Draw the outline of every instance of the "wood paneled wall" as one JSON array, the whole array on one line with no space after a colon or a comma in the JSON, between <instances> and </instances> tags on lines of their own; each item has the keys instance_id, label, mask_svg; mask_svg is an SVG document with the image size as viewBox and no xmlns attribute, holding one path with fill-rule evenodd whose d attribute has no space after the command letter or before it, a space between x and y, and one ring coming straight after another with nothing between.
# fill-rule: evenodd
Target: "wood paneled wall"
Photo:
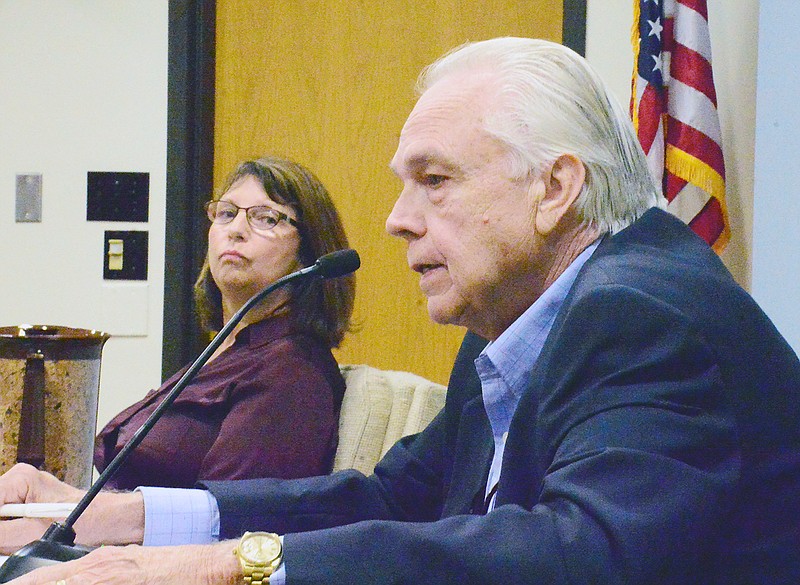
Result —
<instances>
[{"instance_id":1,"label":"wood paneled wall","mask_svg":"<svg viewBox=\"0 0 800 585\"><path fill-rule=\"evenodd\" d=\"M380 368L408 370L444 384L464 331L456 327L435 325L428 319L425 300L418 288L418 277L406 267L404 243L386 235L383 225L401 185L387 169L402 125L414 102L413 84L420 69L451 48L465 42L500 36L529 36L561 41L563 0L456 0L424 1L382 0L378 2L351 0L217 0L214 174L217 186L238 161L268 153L288 156L310 167L328 187L343 217L351 244L361 255L362 267L357 274L356 330L336 353L340 363L367 363Z\"/></svg>"}]
</instances>

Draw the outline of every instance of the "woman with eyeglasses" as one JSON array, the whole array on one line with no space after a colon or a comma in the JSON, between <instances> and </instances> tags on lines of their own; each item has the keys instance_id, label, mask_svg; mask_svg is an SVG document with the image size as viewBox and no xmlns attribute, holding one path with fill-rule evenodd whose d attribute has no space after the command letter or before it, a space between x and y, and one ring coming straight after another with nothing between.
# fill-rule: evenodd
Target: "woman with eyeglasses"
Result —
<instances>
[{"instance_id":1,"label":"woman with eyeglasses","mask_svg":"<svg viewBox=\"0 0 800 585\"><path fill-rule=\"evenodd\" d=\"M111 488L128 489L138 486L191 487L199 480L271 477L290 478L330 473L337 442L338 416L345 385L330 349L338 346L349 328L356 287L353 275L329 280L313 279L278 289L249 311L108 484ZM196 311L209 335L220 329L249 298L279 278L315 262L318 257L349 246L341 221L325 188L311 172L294 162L272 156L241 163L225 182L220 196L206 204L209 226L207 257L195 286ZM103 428L96 440L94 462L101 472L185 372L184 368L139 402L120 413Z\"/></svg>"}]
</instances>

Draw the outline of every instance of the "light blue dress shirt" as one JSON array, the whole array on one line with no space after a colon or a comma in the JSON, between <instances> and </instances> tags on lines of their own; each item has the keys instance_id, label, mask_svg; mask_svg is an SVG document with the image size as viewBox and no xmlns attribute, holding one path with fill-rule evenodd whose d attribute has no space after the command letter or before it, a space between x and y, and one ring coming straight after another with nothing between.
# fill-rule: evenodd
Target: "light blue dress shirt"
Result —
<instances>
[{"instance_id":1,"label":"light blue dress shirt","mask_svg":"<svg viewBox=\"0 0 800 585\"><path fill-rule=\"evenodd\" d=\"M503 453L510 423L521 396L526 388L528 377L538 358L556 317L580 269L599 245L599 239L583 251L526 311L494 341L489 343L474 362L481 382L483 403L492 429L494 444L494 452L486 487L486 498L490 498L487 509L493 509L496 495L494 491L500 478Z\"/></svg>"}]
</instances>

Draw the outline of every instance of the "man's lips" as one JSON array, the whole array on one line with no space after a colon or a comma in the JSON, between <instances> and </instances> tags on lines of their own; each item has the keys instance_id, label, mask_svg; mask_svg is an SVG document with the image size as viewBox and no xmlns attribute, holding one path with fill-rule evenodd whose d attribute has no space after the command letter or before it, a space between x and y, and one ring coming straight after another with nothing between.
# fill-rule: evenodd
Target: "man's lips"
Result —
<instances>
[{"instance_id":1,"label":"man's lips","mask_svg":"<svg viewBox=\"0 0 800 585\"><path fill-rule=\"evenodd\" d=\"M419 287L425 295L433 294L443 286L448 281L446 265L435 263L416 263L411 266L411 269L420 274Z\"/></svg>"},{"instance_id":2,"label":"man's lips","mask_svg":"<svg viewBox=\"0 0 800 585\"><path fill-rule=\"evenodd\" d=\"M438 268L443 268L443 264L433 264L419 263L415 263L411 265L411 269L416 272L421 273L419 274L424 275L429 271L434 270Z\"/></svg>"}]
</instances>

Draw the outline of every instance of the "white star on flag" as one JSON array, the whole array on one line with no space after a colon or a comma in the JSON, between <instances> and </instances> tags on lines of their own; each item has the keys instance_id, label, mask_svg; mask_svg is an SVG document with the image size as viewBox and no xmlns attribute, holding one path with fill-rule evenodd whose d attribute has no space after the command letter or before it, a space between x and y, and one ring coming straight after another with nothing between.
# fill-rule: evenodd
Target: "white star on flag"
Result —
<instances>
[{"instance_id":1,"label":"white star on flag","mask_svg":"<svg viewBox=\"0 0 800 585\"><path fill-rule=\"evenodd\" d=\"M655 35L660 41L661 35L662 30L663 32L663 27L660 22L660 18L655 21L647 21L651 28L650 32L650 36Z\"/></svg>"}]
</instances>

